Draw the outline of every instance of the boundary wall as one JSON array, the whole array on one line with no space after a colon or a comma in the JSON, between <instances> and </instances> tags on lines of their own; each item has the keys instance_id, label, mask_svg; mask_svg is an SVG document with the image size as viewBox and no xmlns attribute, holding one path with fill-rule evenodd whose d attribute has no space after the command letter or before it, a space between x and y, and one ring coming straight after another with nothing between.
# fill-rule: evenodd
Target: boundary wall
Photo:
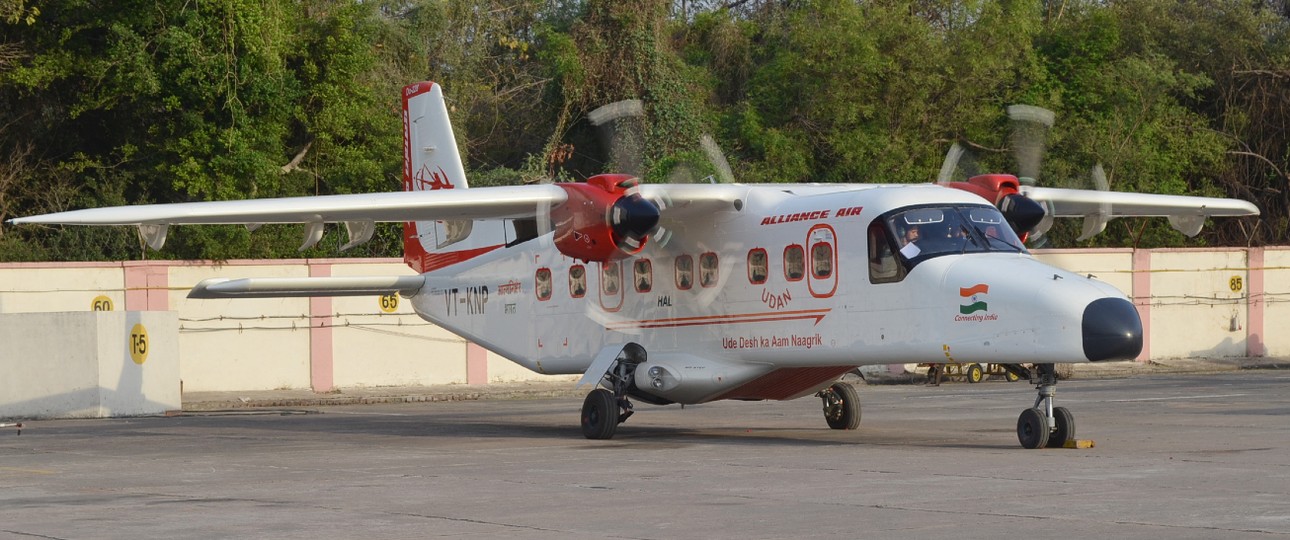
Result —
<instances>
[{"instance_id":1,"label":"boundary wall","mask_svg":"<svg viewBox=\"0 0 1290 540\"><path fill-rule=\"evenodd\" d=\"M180 361L176 314L172 312L94 312L83 310L78 312L0 314L0 418L48 418L124 416L160 414L181 408Z\"/></svg>"},{"instance_id":2,"label":"boundary wall","mask_svg":"<svg viewBox=\"0 0 1290 540\"><path fill-rule=\"evenodd\" d=\"M532 373L417 317L404 299L368 297L190 300L185 296L195 283L209 277L281 277L412 274L400 259L295 259L291 260L177 261L137 261L106 263L0 263L0 313L109 310L177 312L182 388L191 391L302 389L326 392L342 387L468 384L564 379ZM1034 250L1037 259L1079 273L1088 273L1121 289L1139 308L1147 338L1140 360L1198 357L1290 356L1290 333L1275 331L1290 319L1290 246L1259 248L1116 249Z\"/></svg>"}]
</instances>

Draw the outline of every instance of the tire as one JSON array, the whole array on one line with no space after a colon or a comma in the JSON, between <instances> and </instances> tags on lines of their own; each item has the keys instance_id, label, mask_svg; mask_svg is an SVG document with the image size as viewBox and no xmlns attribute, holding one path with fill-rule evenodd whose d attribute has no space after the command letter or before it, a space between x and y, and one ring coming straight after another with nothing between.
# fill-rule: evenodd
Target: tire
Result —
<instances>
[{"instance_id":1,"label":"tire","mask_svg":"<svg viewBox=\"0 0 1290 540\"><path fill-rule=\"evenodd\" d=\"M984 378L984 371L980 365L975 363L968 365L966 373L966 378L969 383L980 383Z\"/></svg>"},{"instance_id":2,"label":"tire","mask_svg":"<svg viewBox=\"0 0 1290 540\"><path fill-rule=\"evenodd\" d=\"M861 410L858 394L851 384L839 382L832 385L828 391L833 393L840 402L835 411L831 415L827 398L824 412L826 421L830 428L841 430L853 430L857 429L861 419Z\"/></svg>"},{"instance_id":3,"label":"tire","mask_svg":"<svg viewBox=\"0 0 1290 540\"><path fill-rule=\"evenodd\" d=\"M589 439L610 439L615 433L619 417L617 398L607 389L599 388L587 394L582 408L581 419L581 425L584 436Z\"/></svg>"},{"instance_id":4,"label":"tire","mask_svg":"<svg viewBox=\"0 0 1290 540\"><path fill-rule=\"evenodd\" d=\"M1018 419L1017 428L1018 439L1022 447L1028 449L1038 449L1046 446L1049 439L1050 431L1046 415L1035 408L1023 410Z\"/></svg>"},{"instance_id":5,"label":"tire","mask_svg":"<svg viewBox=\"0 0 1290 540\"><path fill-rule=\"evenodd\" d=\"M1075 429L1075 422L1072 413L1067 409L1063 407L1054 407L1053 412L1055 428L1052 432L1047 442L1047 447L1052 448L1064 448L1067 442L1073 442L1076 436Z\"/></svg>"},{"instance_id":6,"label":"tire","mask_svg":"<svg viewBox=\"0 0 1290 540\"><path fill-rule=\"evenodd\" d=\"M1005 377L1008 382L1014 382L1019 381L1020 377L1011 371L1007 371Z\"/></svg>"}]
</instances>

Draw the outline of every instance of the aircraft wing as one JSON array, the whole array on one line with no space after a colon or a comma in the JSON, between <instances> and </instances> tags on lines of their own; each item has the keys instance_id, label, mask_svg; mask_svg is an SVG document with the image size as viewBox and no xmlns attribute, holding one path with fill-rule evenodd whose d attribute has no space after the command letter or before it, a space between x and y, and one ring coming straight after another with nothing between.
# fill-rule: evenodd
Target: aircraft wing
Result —
<instances>
[{"instance_id":1,"label":"aircraft wing","mask_svg":"<svg viewBox=\"0 0 1290 540\"><path fill-rule=\"evenodd\" d=\"M521 219L538 217L568 201L568 193L557 184L532 185L279 198L123 206L85 209L10 219L13 224L129 225L138 226L140 234L152 249L161 249L169 225L211 224L242 224L251 228L270 223L310 223L303 250L321 237L322 224L344 222L350 231L350 247L370 238L373 222ZM641 185L642 196L656 202L665 219L674 221L723 210L737 209L748 188L743 185Z\"/></svg>"},{"instance_id":2,"label":"aircraft wing","mask_svg":"<svg viewBox=\"0 0 1290 540\"><path fill-rule=\"evenodd\" d=\"M1187 216L1202 215L1206 217L1256 215L1260 212L1252 203L1242 200L1234 199L1105 191L1034 187L1022 186L1021 191L1029 198L1047 204L1055 217L1079 217L1106 211L1113 217L1144 216Z\"/></svg>"},{"instance_id":3,"label":"aircraft wing","mask_svg":"<svg viewBox=\"0 0 1290 540\"><path fill-rule=\"evenodd\" d=\"M1197 235L1207 217L1258 215L1259 209L1250 202L1236 199L1072 189L1022 186L1021 193L1044 206L1047 212L1046 221L1052 217L1085 217L1084 230L1080 239L1088 238L1103 230L1107 221L1115 217L1166 217L1175 229L1189 236Z\"/></svg>"},{"instance_id":4,"label":"aircraft wing","mask_svg":"<svg viewBox=\"0 0 1290 540\"><path fill-rule=\"evenodd\" d=\"M486 187L467 189L357 194L123 206L76 210L10 219L12 224L129 225L243 224L336 222L357 221L393 222L439 220L527 218L538 216L539 207L555 208L567 201L567 193L555 183L519 186ZM746 194L747 188L735 185L641 185L642 197L667 201L663 213L704 213L728 208Z\"/></svg>"},{"instance_id":5,"label":"aircraft wing","mask_svg":"<svg viewBox=\"0 0 1290 540\"><path fill-rule=\"evenodd\" d=\"M299 223L361 221L389 222L432 220L525 218L534 216L539 205L557 206L567 199L566 192L552 184L447 190L396 192L164 204L124 206L84 209L11 219L14 224L136 225L229 224Z\"/></svg>"}]
</instances>

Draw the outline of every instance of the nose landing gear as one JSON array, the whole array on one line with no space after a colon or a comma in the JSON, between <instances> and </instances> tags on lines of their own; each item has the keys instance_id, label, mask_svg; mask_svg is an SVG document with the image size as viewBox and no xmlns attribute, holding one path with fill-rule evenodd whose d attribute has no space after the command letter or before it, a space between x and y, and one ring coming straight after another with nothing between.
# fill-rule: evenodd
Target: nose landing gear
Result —
<instances>
[{"instance_id":1,"label":"nose landing gear","mask_svg":"<svg viewBox=\"0 0 1290 540\"><path fill-rule=\"evenodd\" d=\"M1075 423L1072 413L1066 408L1053 406L1056 390L1057 378L1054 363L1035 364L1038 379L1034 379L1038 395L1035 404L1032 408L1022 411L1017 423L1017 433L1020 444L1026 449L1034 449L1043 447L1060 448L1075 444Z\"/></svg>"}]
</instances>

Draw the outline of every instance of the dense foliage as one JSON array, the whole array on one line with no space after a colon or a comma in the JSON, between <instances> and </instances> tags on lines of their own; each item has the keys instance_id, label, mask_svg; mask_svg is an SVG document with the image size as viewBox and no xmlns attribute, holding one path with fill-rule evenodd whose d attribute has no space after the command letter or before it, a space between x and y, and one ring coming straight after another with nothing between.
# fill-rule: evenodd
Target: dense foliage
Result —
<instances>
[{"instance_id":1,"label":"dense foliage","mask_svg":"<svg viewBox=\"0 0 1290 540\"><path fill-rule=\"evenodd\" d=\"M0 0L0 218L106 205L397 190L401 158L398 88L412 81L432 79L444 86L474 186L582 178L609 169L632 171L651 181L699 181L717 171L699 141L710 134L730 160L736 182L924 182L933 180L954 141L970 149L960 171L1016 171L1005 106L1025 102L1057 112L1039 178L1041 184L1091 188L1090 168L1101 162L1112 190L1242 197L1261 206L1261 219L1221 220L1194 241L1175 233L1160 219L1119 220L1086 245L1286 244L1290 239L1290 12L1281 1L1217 0L920 0L638 0L201 0ZM70 260L297 256L300 227L173 227L166 249L146 254L131 228L6 227L0 230L0 260ZM586 121L590 110L622 99L641 99L645 114L606 128ZM383 226L376 240L345 255L397 255L397 229ZM304 256L336 256L344 234L330 226L326 239ZM1049 235L1053 245L1075 245L1078 223L1065 223Z\"/></svg>"}]
</instances>

